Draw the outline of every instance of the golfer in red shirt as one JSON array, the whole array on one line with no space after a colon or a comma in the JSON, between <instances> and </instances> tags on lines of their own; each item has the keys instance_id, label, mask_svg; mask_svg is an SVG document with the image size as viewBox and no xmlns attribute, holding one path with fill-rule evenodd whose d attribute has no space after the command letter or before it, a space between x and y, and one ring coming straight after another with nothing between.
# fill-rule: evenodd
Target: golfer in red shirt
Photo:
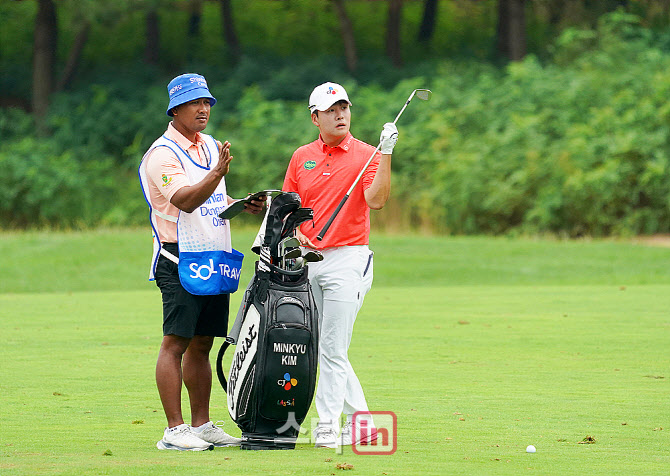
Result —
<instances>
[{"instance_id":1,"label":"golfer in red shirt","mask_svg":"<svg viewBox=\"0 0 670 476\"><path fill-rule=\"evenodd\" d=\"M302 206L314 209L314 221L305 223L296 233L302 245L321 250L324 257L323 261L309 264L309 276L320 317L319 361L320 373L315 399L319 422L315 431L315 447L333 447L361 442L352 433L352 416L359 411L369 411L363 391L348 358L348 352L356 316L372 283L373 271L372 253L368 247L370 230L369 209L382 209L390 194L391 155L398 136L394 123L385 124L381 137L381 153L377 153L322 241L317 241L316 236L325 224L376 148L354 138L350 133L351 103L344 88L337 83L324 83L315 88L309 98L309 107L313 124L320 130L319 138L295 151L288 167L283 186L283 191L296 192L301 196ZM343 413L347 417L340 433L340 418ZM368 429L374 425L369 421Z\"/></svg>"}]
</instances>

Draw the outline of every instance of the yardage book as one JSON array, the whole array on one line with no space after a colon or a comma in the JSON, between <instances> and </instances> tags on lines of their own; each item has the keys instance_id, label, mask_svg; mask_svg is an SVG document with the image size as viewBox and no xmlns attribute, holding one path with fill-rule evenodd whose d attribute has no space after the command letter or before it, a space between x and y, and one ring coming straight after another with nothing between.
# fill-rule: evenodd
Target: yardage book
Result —
<instances>
[{"instance_id":1,"label":"yardage book","mask_svg":"<svg viewBox=\"0 0 670 476\"><path fill-rule=\"evenodd\" d=\"M268 190L264 190L251 194L243 199L235 200L230 204L219 214L219 218L229 220L233 218L243 211L246 203L249 203L253 200L258 200L261 196L266 196L274 197L282 192L279 190L272 189Z\"/></svg>"}]
</instances>

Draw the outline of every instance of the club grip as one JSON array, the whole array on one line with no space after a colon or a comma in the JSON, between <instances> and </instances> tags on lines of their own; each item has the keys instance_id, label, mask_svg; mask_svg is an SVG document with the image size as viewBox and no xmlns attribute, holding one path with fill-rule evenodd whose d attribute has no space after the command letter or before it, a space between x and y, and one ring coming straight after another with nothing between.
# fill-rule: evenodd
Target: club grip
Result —
<instances>
[{"instance_id":1,"label":"club grip","mask_svg":"<svg viewBox=\"0 0 670 476\"><path fill-rule=\"evenodd\" d=\"M326 233L330 227L332 223L346 202L349 197L349 194L346 194L341 201L329 219L326 224L322 229L317 236L317 241L322 241Z\"/></svg>"}]
</instances>

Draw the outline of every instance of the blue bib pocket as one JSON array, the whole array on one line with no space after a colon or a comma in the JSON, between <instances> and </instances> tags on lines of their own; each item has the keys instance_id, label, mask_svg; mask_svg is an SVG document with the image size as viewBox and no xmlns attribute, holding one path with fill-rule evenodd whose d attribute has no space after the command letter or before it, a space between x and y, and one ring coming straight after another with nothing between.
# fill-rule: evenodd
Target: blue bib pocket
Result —
<instances>
[{"instance_id":1,"label":"blue bib pocket","mask_svg":"<svg viewBox=\"0 0 670 476\"><path fill-rule=\"evenodd\" d=\"M178 269L181 283L185 290L194 295L213 295L234 293L238 288L243 258L243 254L233 249L232 252L220 251L206 251L194 252L180 251Z\"/></svg>"}]
</instances>

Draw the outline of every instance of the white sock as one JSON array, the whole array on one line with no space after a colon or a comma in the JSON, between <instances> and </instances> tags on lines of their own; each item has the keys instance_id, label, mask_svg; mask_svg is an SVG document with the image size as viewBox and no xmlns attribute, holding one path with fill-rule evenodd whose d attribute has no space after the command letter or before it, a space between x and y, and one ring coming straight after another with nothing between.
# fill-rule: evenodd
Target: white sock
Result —
<instances>
[{"instance_id":1,"label":"white sock","mask_svg":"<svg viewBox=\"0 0 670 476\"><path fill-rule=\"evenodd\" d=\"M197 432L201 432L205 430L206 428L210 423L211 422L208 422L198 427L192 427L192 431L193 430Z\"/></svg>"}]
</instances>

